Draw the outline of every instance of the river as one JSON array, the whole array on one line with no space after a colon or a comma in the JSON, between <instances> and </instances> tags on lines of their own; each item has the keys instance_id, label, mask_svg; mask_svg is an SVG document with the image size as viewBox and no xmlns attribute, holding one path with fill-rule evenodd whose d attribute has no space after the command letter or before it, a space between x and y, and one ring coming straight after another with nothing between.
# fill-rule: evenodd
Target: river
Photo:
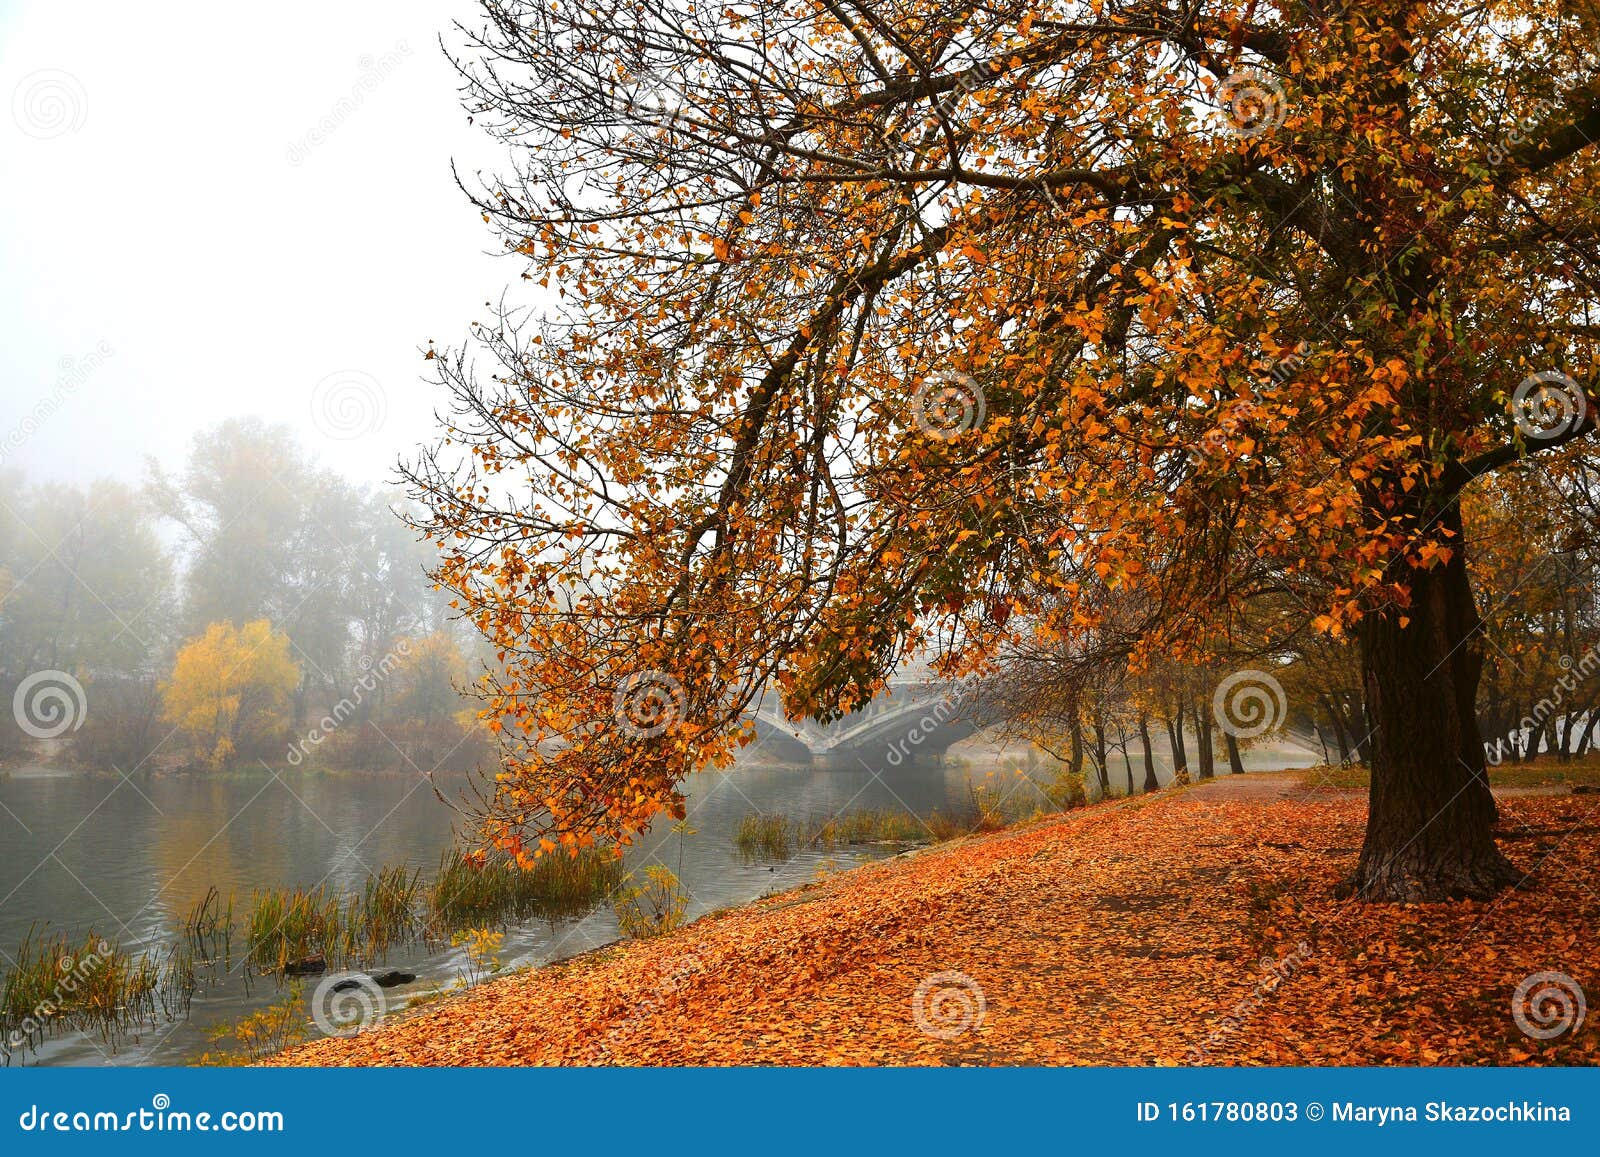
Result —
<instances>
[{"instance_id":1,"label":"river","mask_svg":"<svg viewBox=\"0 0 1600 1157\"><path fill-rule=\"evenodd\" d=\"M22 766L0 776L0 950L9 954L34 927L66 931L74 944L90 930L129 949L172 943L192 906L213 886L245 904L254 888L329 885L340 891L355 890L379 867L404 863L431 874L462 820L421 776L256 769L201 775L96 775ZM847 866L887 850L803 851L780 863L746 862L732 837L743 817L757 811L813 818L865 807L961 814L969 802L969 782L980 774L954 761L848 766L749 764L698 776L689 784L686 834L662 822L625 856L629 870L660 862L677 873L688 896L688 918L808 882L821 870ZM165 1020L116 1041L71 1032L47 1038L38 1051L16 1052L12 1064L182 1064L213 1048L205 1032L282 998L272 977L248 978L237 964L197 990L187 1017ZM507 929L500 959L509 968L547 963L616 941L621 935L610 905L601 904L582 917L520 924ZM458 950L410 945L391 952L384 965L417 973L418 981L389 993L391 1005L447 985L464 971L465 959ZM1282 753L1251 759L1253 766L1286 766ZM1017 801L1030 811L1032 788L1022 783ZM439 781L449 797L465 782Z\"/></svg>"}]
</instances>

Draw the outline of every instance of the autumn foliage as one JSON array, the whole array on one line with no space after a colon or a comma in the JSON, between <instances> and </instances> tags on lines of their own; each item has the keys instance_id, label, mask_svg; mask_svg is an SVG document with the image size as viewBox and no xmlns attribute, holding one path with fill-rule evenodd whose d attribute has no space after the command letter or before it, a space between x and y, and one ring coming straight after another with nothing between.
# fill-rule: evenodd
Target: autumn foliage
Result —
<instances>
[{"instance_id":1,"label":"autumn foliage","mask_svg":"<svg viewBox=\"0 0 1600 1157\"><path fill-rule=\"evenodd\" d=\"M665 939L637 942L504 980L351 1040L322 1040L277 1059L295 1065L1070 1064L1593 1064L1600 1060L1600 1033L1568 1011L1563 1027L1521 1015L1535 1037L1519 1028L1512 999L1526 978L1557 970L1581 977L1599 949L1600 900L1589 885L1600 859L1592 811L1571 796L1509 800L1504 834L1539 859L1534 888L1492 903L1395 907L1340 902L1328 896L1342 857L1362 839L1362 800L1316 791L1277 801L1215 798L1196 790L1129 806L1113 804L875 865L698 922Z\"/></svg>"},{"instance_id":2,"label":"autumn foliage","mask_svg":"<svg viewBox=\"0 0 1600 1157\"><path fill-rule=\"evenodd\" d=\"M289 700L300 680L300 672L290 655L290 640L264 619L237 626L229 622L214 623L178 650L170 677L162 686L165 718L188 735L200 760L213 767L223 767L242 745L279 737Z\"/></svg>"},{"instance_id":3,"label":"autumn foliage","mask_svg":"<svg viewBox=\"0 0 1600 1157\"><path fill-rule=\"evenodd\" d=\"M779 692L788 712L825 718L864 704L907 651L937 644L949 671L978 670L1019 642L1222 661L1242 645L1261 655L1303 629L1357 640L1373 730L1373 816L1351 886L1372 897L1488 896L1516 877L1498 848L1474 708L1483 655L1458 499L1488 473L1573 461L1592 427L1595 149L1600 123L1596 5L1451 7L1396 0L1345 6L1056 0L975 7L918 0L786 1L746 10L615 1L583 6L494 3L461 65L473 114L518 148L512 168L478 193L481 209L542 295L539 316L510 311L462 350L432 354L453 397L444 444L410 471L445 557L439 577L506 661L482 692L506 748L485 819L487 838L517 853L638 833L659 813L681 814L684 776L735 755L755 699Z\"/></svg>"}]
</instances>

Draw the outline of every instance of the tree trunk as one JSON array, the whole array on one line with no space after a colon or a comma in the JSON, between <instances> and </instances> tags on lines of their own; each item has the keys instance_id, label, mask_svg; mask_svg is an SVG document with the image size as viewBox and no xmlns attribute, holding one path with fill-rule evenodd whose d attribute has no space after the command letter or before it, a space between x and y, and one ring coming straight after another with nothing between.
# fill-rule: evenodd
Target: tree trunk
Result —
<instances>
[{"instance_id":1,"label":"tree trunk","mask_svg":"<svg viewBox=\"0 0 1600 1157\"><path fill-rule=\"evenodd\" d=\"M1151 743L1147 717L1141 712L1139 716L1139 732L1143 749L1144 767L1144 775L1143 790L1148 793L1158 790L1159 786Z\"/></svg>"},{"instance_id":2,"label":"tree trunk","mask_svg":"<svg viewBox=\"0 0 1600 1157\"><path fill-rule=\"evenodd\" d=\"M1514 764L1522 763L1526 755L1526 736L1521 724L1522 716L1513 708L1513 722L1510 727L1508 737L1509 741L1510 761Z\"/></svg>"},{"instance_id":3,"label":"tree trunk","mask_svg":"<svg viewBox=\"0 0 1600 1157\"><path fill-rule=\"evenodd\" d=\"M1596 721L1596 708L1592 705L1583 713L1583 724L1579 735L1575 758L1580 759L1587 755L1592 745L1594 725Z\"/></svg>"},{"instance_id":4,"label":"tree trunk","mask_svg":"<svg viewBox=\"0 0 1600 1157\"><path fill-rule=\"evenodd\" d=\"M1109 776L1107 747L1103 724L1097 724L1092 730L1090 742L1091 746L1091 758L1095 768L1097 781L1100 791L1100 799L1109 797Z\"/></svg>"},{"instance_id":5,"label":"tree trunk","mask_svg":"<svg viewBox=\"0 0 1600 1157\"><path fill-rule=\"evenodd\" d=\"M1213 778L1215 773L1213 736L1211 714L1196 708L1193 713L1196 723L1196 737L1199 765L1198 778L1203 780Z\"/></svg>"},{"instance_id":6,"label":"tree trunk","mask_svg":"<svg viewBox=\"0 0 1600 1157\"><path fill-rule=\"evenodd\" d=\"M1447 564L1424 570L1396 564L1396 580L1409 588L1410 606L1369 614L1360 625L1360 637L1367 712L1374 724L1370 808L1363 850L1346 891L1366 899L1409 902L1488 897L1520 878L1493 839L1498 812L1485 774L1485 756L1476 718L1476 697L1482 662L1479 624L1463 553L1459 509L1451 505L1440 517L1455 547Z\"/></svg>"},{"instance_id":7,"label":"tree trunk","mask_svg":"<svg viewBox=\"0 0 1600 1157\"><path fill-rule=\"evenodd\" d=\"M1353 750L1356 761L1370 768L1372 764L1372 735L1375 728L1372 715L1363 696L1362 701L1355 706L1359 708L1359 719L1352 719L1352 724L1356 727L1356 731L1352 736Z\"/></svg>"},{"instance_id":8,"label":"tree trunk","mask_svg":"<svg viewBox=\"0 0 1600 1157\"><path fill-rule=\"evenodd\" d=\"M1331 722L1338 748L1340 765L1347 766L1351 759L1351 745L1341 712L1334 705L1330 696L1324 694L1319 697L1323 709Z\"/></svg>"},{"instance_id":9,"label":"tree trunk","mask_svg":"<svg viewBox=\"0 0 1600 1157\"><path fill-rule=\"evenodd\" d=\"M1231 773L1236 775L1245 773L1242 762L1236 738L1231 732L1224 731L1224 739Z\"/></svg>"}]
</instances>

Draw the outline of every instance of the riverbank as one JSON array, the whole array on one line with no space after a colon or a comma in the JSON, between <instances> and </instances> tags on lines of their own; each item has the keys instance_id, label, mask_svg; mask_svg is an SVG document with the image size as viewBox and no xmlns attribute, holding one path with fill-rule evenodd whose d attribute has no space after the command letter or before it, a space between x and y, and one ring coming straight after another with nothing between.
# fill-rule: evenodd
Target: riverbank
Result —
<instances>
[{"instance_id":1,"label":"riverbank","mask_svg":"<svg viewBox=\"0 0 1600 1157\"><path fill-rule=\"evenodd\" d=\"M1586 796L1519 797L1503 801L1502 839L1531 886L1488 903L1412 906L1350 904L1332 898L1360 845L1366 801L1357 795L1309 791L1290 773L1248 776L1250 791L1228 782L1120 801L876 863L740 908L708 916L668 937L619 946L493 982L350 1039L325 1039L282 1054L273 1063L305 1065L718 1064L1600 1064L1600 1032L1587 1022L1544 1040L1526 1034L1512 1015L1512 995L1530 975L1560 972L1600 993L1599 801Z\"/></svg>"}]
</instances>

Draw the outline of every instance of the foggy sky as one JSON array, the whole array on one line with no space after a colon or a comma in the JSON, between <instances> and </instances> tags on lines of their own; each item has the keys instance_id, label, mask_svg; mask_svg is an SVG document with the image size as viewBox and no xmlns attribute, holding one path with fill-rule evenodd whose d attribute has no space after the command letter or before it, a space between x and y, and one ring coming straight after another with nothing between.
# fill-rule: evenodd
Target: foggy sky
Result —
<instances>
[{"instance_id":1,"label":"foggy sky","mask_svg":"<svg viewBox=\"0 0 1600 1157\"><path fill-rule=\"evenodd\" d=\"M488 254L494 240L450 177L453 158L468 176L501 155L466 119L437 37L457 43L449 21L475 18L468 0L295 0L263 8L177 0L142 6L119 0L0 0L0 413L0 466L18 466L30 477L80 481L103 473L136 480L148 453L177 468L195 432L228 417L253 414L292 425L313 455L356 481L383 481L400 455L431 435L434 404L418 346L456 344L520 268Z\"/></svg>"}]
</instances>

